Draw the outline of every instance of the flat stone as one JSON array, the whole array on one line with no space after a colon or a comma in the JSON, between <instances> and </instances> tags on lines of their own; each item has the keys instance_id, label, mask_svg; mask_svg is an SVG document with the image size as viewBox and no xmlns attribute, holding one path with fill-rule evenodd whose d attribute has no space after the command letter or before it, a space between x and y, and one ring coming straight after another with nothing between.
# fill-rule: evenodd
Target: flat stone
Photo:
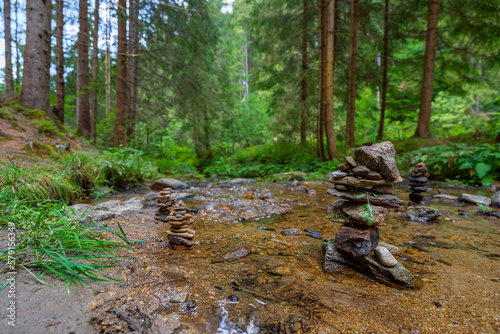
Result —
<instances>
[{"instance_id":1,"label":"flat stone","mask_svg":"<svg viewBox=\"0 0 500 334\"><path fill-rule=\"evenodd\" d=\"M162 303L164 307L168 307L169 305L167 304L177 304L182 303L186 300L188 296L188 292L186 291L178 291L172 290L174 291L167 291L163 298Z\"/></svg>"},{"instance_id":2,"label":"flat stone","mask_svg":"<svg viewBox=\"0 0 500 334\"><path fill-rule=\"evenodd\" d=\"M370 204L386 207L397 208L405 202L391 195L377 195L376 197L369 193L367 198L366 193L358 192L343 192L338 190L334 188L332 188L327 191L328 194L345 199L352 201L363 203L367 203L369 201ZM362 198L357 198L361 195L365 195Z\"/></svg>"},{"instance_id":3,"label":"flat stone","mask_svg":"<svg viewBox=\"0 0 500 334\"><path fill-rule=\"evenodd\" d=\"M323 248L324 256L323 268L325 272L336 273L342 272L342 266L350 266L358 271L367 275L380 282L393 287L402 286L414 289L419 289L423 287L423 283L421 279L409 271L400 263L392 267L387 267L383 265L378 261L373 253L363 257L352 257L347 253L339 251L335 245L335 241L330 239Z\"/></svg>"},{"instance_id":4,"label":"flat stone","mask_svg":"<svg viewBox=\"0 0 500 334\"><path fill-rule=\"evenodd\" d=\"M357 167L358 165L358 164L355 159L351 156L347 156L346 159L346 163L352 167L353 168Z\"/></svg>"},{"instance_id":5,"label":"flat stone","mask_svg":"<svg viewBox=\"0 0 500 334\"><path fill-rule=\"evenodd\" d=\"M426 172L422 175L428 178L430 177L430 173Z\"/></svg>"},{"instance_id":6,"label":"flat stone","mask_svg":"<svg viewBox=\"0 0 500 334\"><path fill-rule=\"evenodd\" d=\"M369 189L367 189L367 191L376 192L374 193L384 194L395 195L399 194L399 192L395 190L393 186L391 185L382 185L378 186L374 186Z\"/></svg>"},{"instance_id":7,"label":"flat stone","mask_svg":"<svg viewBox=\"0 0 500 334\"><path fill-rule=\"evenodd\" d=\"M437 209L431 207L423 206L411 206L407 208L407 212L410 221L421 222L426 222L434 220L438 218L441 214Z\"/></svg>"},{"instance_id":8,"label":"flat stone","mask_svg":"<svg viewBox=\"0 0 500 334\"><path fill-rule=\"evenodd\" d=\"M352 167L350 165L346 164L342 164L338 166L338 169L345 172L346 171L350 170Z\"/></svg>"},{"instance_id":9,"label":"flat stone","mask_svg":"<svg viewBox=\"0 0 500 334\"><path fill-rule=\"evenodd\" d=\"M416 203L421 203L423 201L424 197L424 195L420 193L410 193L409 198L412 201Z\"/></svg>"},{"instance_id":10,"label":"flat stone","mask_svg":"<svg viewBox=\"0 0 500 334\"><path fill-rule=\"evenodd\" d=\"M348 174L348 173L340 171L336 171L331 173L332 178L337 179L343 178L349 175Z\"/></svg>"},{"instance_id":11,"label":"flat stone","mask_svg":"<svg viewBox=\"0 0 500 334\"><path fill-rule=\"evenodd\" d=\"M342 213L347 217L352 220L353 220L353 224L357 224L362 226L366 226L366 224L362 218L362 215L366 213L366 211L359 211L363 203L350 201L342 206ZM388 213L388 209L383 207L370 204L375 221L373 224L374 226L384 222L385 218Z\"/></svg>"},{"instance_id":12,"label":"flat stone","mask_svg":"<svg viewBox=\"0 0 500 334\"><path fill-rule=\"evenodd\" d=\"M365 165L371 169L381 173L391 180L395 180L399 178L399 172L396 165L395 154L396 153L392 143L388 141L368 146L363 146L356 149L354 153L354 157L357 162Z\"/></svg>"},{"instance_id":13,"label":"flat stone","mask_svg":"<svg viewBox=\"0 0 500 334\"><path fill-rule=\"evenodd\" d=\"M353 227L349 225L341 225L338 230L335 237L335 245L340 250L348 253L354 257L360 257L368 255L378 244L380 238L378 227Z\"/></svg>"},{"instance_id":14,"label":"flat stone","mask_svg":"<svg viewBox=\"0 0 500 334\"><path fill-rule=\"evenodd\" d=\"M414 169L415 173L424 173L428 171L427 167L418 167Z\"/></svg>"},{"instance_id":15,"label":"flat stone","mask_svg":"<svg viewBox=\"0 0 500 334\"><path fill-rule=\"evenodd\" d=\"M191 199L191 198L195 197L195 194L186 192L179 192L177 193L173 193L171 196L172 199L176 201L183 200Z\"/></svg>"},{"instance_id":16,"label":"flat stone","mask_svg":"<svg viewBox=\"0 0 500 334\"><path fill-rule=\"evenodd\" d=\"M158 214L154 216L154 219L159 221L166 222L170 222L172 219L170 215L162 214Z\"/></svg>"},{"instance_id":17,"label":"flat stone","mask_svg":"<svg viewBox=\"0 0 500 334\"><path fill-rule=\"evenodd\" d=\"M404 180L400 177L396 178L398 179L390 180L372 180L359 178L355 176L348 176L341 179L337 179L330 182L337 184L343 185L351 187L369 187L381 185L390 185L401 182Z\"/></svg>"},{"instance_id":18,"label":"flat stone","mask_svg":"<svg viewBox=\"0 0 500 334\"><path fill-rule=\"evenodd\" d=\"M492 202L490 198L484 196L474 195L463 193L459 198L460 201L463 201L469 203L476 204L480 204L486 206L490 206Z\"/></svg>"},{"instance_id":19,"label":"flat stone","mask_svg":"<svg viewBox=\"0 0 500 334\"><path fill-rule=\"evenodd\" d=\"M288 236L292 235L296 235L300 234L300 230L296 228L289 228L287 229L286 229L282 231L281 232L282 235Z\"/></svg>"},{"instance_id":20,"label":"flat stone","mask_svg":"<svg viewBox=\"0 0 500 334\"><path fill-rule=\"evenodd\" d=\"M268 273L272 275L281 276L290 276L292 273L292 268L287 266L279 266L279 267L268 269L267 272Z\"/></svg>"},{"instance_id":21,"label":"flat stone","mask_svg":"<svg viewBox=\"0 0 500 334\"><path fill-rule=\"evenodd\" d=\"M378 172L374 171L370 169L366 166L357 166L351 170L351 173L356 176L367 179L376 180L380 180L382 179L382 175Z\"/></svg>"},{"instance_id":22,"label":"flat stone","mask_svg":"<svg viewBox=\"0 0 500 334\"><path fill-rule=\"evenodd\" d=\"M410 177L409 181L409 185L424 185L428 183L428 179L426 177L422 176L418 177Z\"/></svg>"},{"instance_id":23,"label":"flat stone","mask_svg":"<svg viewBox=\"0 0 500 334\"><path fill-rule=\"evenodd\" d=\"M177 228L171 227L170 230L171 232L178 233L184 233L189 231L191 230L187 227L183 228Z\"/></svg>"},{"instance_id":24,"label":"flat stone","mask_svg":"<svg viewBox=\"0 0 500 334\"><path fill-rule=\"evenodd\" d=\"M215 263L226 262L235 261L241 258L245 257L250 254L249 250L245 248L241 248L233 252L227 253L226 254L222 256L217 256L213 261L212 259L211 263Z\"/></svg>"},{"instance_id":25,"label":"flat stone","mask_svg":"<svg viewBox=\"0 0 500 334\"><path fill-rule=\"evenodd\" d=\"M335 189L342 191L348 191L350 188L346 186L342 185L337 185L339 184L335 185Z\"/></svg>"},{"instance_id":26,"label":"flat stone","mask_svg":"<svg viewBox=\"0 0 500 334\"><path fill-rule=\"evenodd\" d=\"M194 241L192 239L188 239L181 237L170 235L167 237L170 243L173 244L188 247L190 247L194 245Z\"/></svg>"},{"instance_id":27,"label":"flat stone","mask_svg":"<svg viewBox=\"0 0 500 334\"><path fill-rule=\"evenodd\" d=\"M348 200L340 199L338 200L336 200L332 205L332 211L341 211L342 207L348 204L349 202Z\"/></svg>"},{"instance_id":28,"label":"flat stone","mask_svg":"<svg viewBox=\"0 0 500 334\"><path fill-rule=\"evenodd\" d=\"M227 183L232 184L243 184L255 182L255 180L253 179L240 178L236 178L229 181L227 181Z\"/></svg>"},{"instance_id":29,"label":"flat stone","mask_svg":"<svg viewBox=\"0 0 500 334\"><path fill-rule=\"evenodd\" d=\"M195 231L193 230L189 230L188 232L184 233L177 233L170 230L168 230L166 231L167 235L171 236L184 237L182 238L192 239L194 236L195 235Z\"/></svg>"},{"instance_id":30,"label":"flat stone","mask_svg":"<svg viewBox=\"0 0 500 334\"><path fill-rule=\"evenodd\" d=\"M176 179L164 178L162 179L157 180L150 186L151 190L158 191L160 191L166 188L170 188L174 189L185 188L189 186L184 182Z\"/></svg>"},{"instance_id":31,"label":"flat stone","mask_svg":"<svg viewBox=\"0 0 500 334\"><path fill-rule=\"evenodd\" d=\"M390 251L393 255L400 254L402 251L399 247L391 244L380 241L379 242L378 246L384 247Z\"/></svg>"},{"instance_id":32,"label":"flat stone","mask_svg":"<svg viewBox=\"0 0 500 334\"><path fill-rule=\"evenodd\" d=\"M419 193L426 192L428 188L424 186L411 186L409 190L410 191L417 193Z\"/></svg>"},{"instance_id":33,"label":"flat stone","mask_svg":"<svg viewBox=\"0 0 500 334\"><path fill-rule=\"evenodd\" d=\"M440 199L453 201L457 201L459 197L447 194L436 194L431 196L433 197L431 198L436 199Z\"/></svg>"},{"instance_id":34,"label":"flat stone","mask_svg":"<svg viewBox=\"0 0 500 334\"><path fill-rule=\"evenodd\" d=\"M417 164L417 167L426 167L425 163L421 162Z\"/></svg>"},{"instance_id":35,"label":"flat stone","mask_svg":"<svg viewBox=\"0 0 500 334\"><path fill-rule=\"evenodd\" d=\"M377 246L374 251L375 251L375 255L379 262L383 265L387 267L392 267L398 264L399 263L396 259L387 248L381 246Z\"/></svg>"},{"instance_id":36,"label":"flat stone","mask_svg":"<svg viewBox=\"0 0 500 334\"><path fill-rule=\"evenodd\" d=\"M490 198L492 207L500 207L500 191L496 191Z\"/></svg>"}]
</instances>

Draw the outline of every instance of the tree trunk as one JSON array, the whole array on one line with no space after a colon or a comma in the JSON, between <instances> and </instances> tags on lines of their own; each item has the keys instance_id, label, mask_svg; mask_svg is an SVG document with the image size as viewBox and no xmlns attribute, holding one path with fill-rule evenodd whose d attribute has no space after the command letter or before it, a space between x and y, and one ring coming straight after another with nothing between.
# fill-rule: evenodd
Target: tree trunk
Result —
<instances>
[{"instance_id":1,"label":"tree trunk","mask_svg":"<svg viewBox=\"0 0 500 334\"><path fill-rule=\"evenodd\" d=\"M302 146L306 146L306 126L307 104L307 79L306 77L308 69L307 60L307 37L308 33L307 10L307 1L303 0L303 7L302 38L302 70L301 93L301 99L302 105L300 117L300 143Z\"/></svg>"},{"instance_id":2,"label":"tree trunk","mask_svg":"<svg viewBox=\"0 0 500 334\"><path fill-rule=\"evenodd\" d=\"M378 141L382 140L383 136L384 125L386 104L387 91L388 77L388 27L389 5L389 0L385 0L384 26L384 35L383 58L383 74L382 89L381 110L379 126L377 137Z\"/></svg>"},{"instance_id":3,"label":"tree trunk","mask_svg":"<svg viewBox=\"0 0 500 334\"><path fill-rule=\"evenodd\" d=\"M12 59L12 55L11 46L12 42L11 31L11 19L10 14L11 4L10 0L4 0L4 17L5 39L5 78L6 92L10 92L14 90L13 78Z\"/></svg>"},{"instance_id":4,"label":"tree trunk","mask_svg":"<svg viewBox=\"0 0 500 334\"><path fill-rule=\"evenodd\" d=\"M89 34L88 11L88 2L85 0L79 0L79 19L78 48L77 78L78 82L77 89L77 132L81 135L88 139L91 134L91 120L89 100Z\"/></svg>"},{"instance_id":5,"label":"tree trunk","mask_svg":"<svg viewBox=\"0 0 500 334\"><path fill-rule=\"evenodd\" d=\"M355 128L355 109L356 87L356 68L357 46L358 15L359 4L359 0L351 0L351 7L350 38L349 55L348 76L348 91L347 106L346 129L346 148L355 146L354 132Z\"/></svg>"},{"instance_id":6,"label":"tree trunk","mask_svg":"<svg viewBox=\"0 0 500 334\"><path fill-rule=\"evenodd\" d=\"M139 38L138 31L139 0L129 0L129 9L130 13L129 24L129 53L131 54L128 59L128 67L127 71L129 95L128 96L129 101L128 104L129 110L127 124L127 137L130 145L132 145L135 131L136 114L137 104L137 87L138 49L138 42Z\"/></svg>"},{"instance_id":7,"label":"tree trunk","mask_svg":"<svg viewBox=\"0 0 500 334\"><path fill-rule=\"evenodd\" d=\"M93 42L92 65L92 88L91 92L90 119L91 123L90 128L90 137L94 146L96 143L96 135L97 113L97 99L98 77L98 55L99 47L98 43L99 29L99 0L95 0L94 11L94 19Z\"/></svg>"},{"instance_id":8,"label":"tree trunk","mask_svg":"<svg viewBox=\"0 0 500 334\"><path fill-rule=\"evenodd\" d=\"M325 0L319 0L319 42L318 46L319 58L318 81L319 79L318 90L318 104L317 127L317 145L318 155L321 157L322 161L326 161L326 158L324 150L324 99L325 71L325 49L326 45L325 40L326 35L325 32Z\"/></svg>"},{"instance_id":9,"label":"tree trunk","mask_svg":"<svg viewBox=\"0 0 500 334\"><path fill-rule=\"evenodd\" d=\"M126 124L128 111L127 102L127 58L126 54L127 50L127 23L126 0L118 0L118 42L117 65L116 102L116 122L114 130L114 140L116 145L126 145Z\"/></svg>"},{"instance_id":10,"label":"tree trunk","mask_svg":"<svg viewBox=\"0 0 500 334\"><path fill-rule=\"evenodd\" d=\"M205 140L207 155L206 159L210 161L211 160L213 160L213 156L211 150L209 136L209 131L208 112L206 105L204 111L205 131Z\"/></svg>"},{"instance_id":11,"label":"tree trunk","mask_svg":"<svg viewBox=\"0 0 500 334\"><path fill-rule=\"evenodd\" d=\"M430 130L431 102L432 103L433 86L435 63L435 58L437 39L437 31L439 7L439 0L429 0L428 17L425 57L424 62L424 69L421 94L420 112L419 113L418 122L415 134L416 137L426 137L431 135Z\"/></svg>"},{"instance_id":12,"label":"tree trunk","mask_svg":"<svg viewBox=\"0 0 500 334\"><path fill-rule=\"evenodd\" d=\"M14 5L15 11L15 36L16 56L16 86L18 86L19 86L20 82L20 65L21 67L20 60L19 50L18 29L18 1L16 0ZM20 88L16 87L16 91L19 90L19 89Z\"/></svg>"},{"instance_id":13,"label":"tree trunk","mask_svg":"<svg viewBox=\"0 0 500 334\"><path fill-rule=\"evenodd\" d=\"M327 32L326 55L326 89L325 94L326 99L325 120L325 128L329 160L338 159L334 127L333 110L333 85L334 63L334 41L335 29L334 25L335 19L335 0L329 0L327 14Z\"/></svg>"},{"instance_id":14,"label":"tree trunk","mask_svg":"<svg viewBox=\"0 0 500 334\"><path fill-rule=\"evenodd\" d=\"M63 13L63 0L56 0L56 31L55 29L56 41L55 53L56 59L56 100L55 115L60 122L64 125L65 97L64 67L63 35L64 16Z\"/></svg>"},{"instance_id":15,"label":"tree trunk","mask_svg":"<svg viewBox=\"0 0 500 334\"><path fill-rule=\"evenodd\" d=\"M110 113L111 107L111 80L110 69L111 65L110 56L110 27L109 16L110 18L109 10L109 6L107 6L108 14L107 12L106 32L105 30L106 39L106 43L105 66L105 82L106 100L105 104L106 104L105 110L107 117Z\"/></svg>"},{"instance_id":16,"label":"tree trunk","mask_svg":"<svg viewBox=\"0 0 500 334\"><path fill-rule=\"evenodd\" d=\"M26 18L27 22L26 37L26 44L24 58L24 65L22 85L20 100L22 105L27 108L32 109L40 108L46 111L50 115L51 111L49 110L50 102L50 85L51 29L52 5L50 0L41 1L33 0L27 0L26 5Z\"/></svg>"}]
</instances>

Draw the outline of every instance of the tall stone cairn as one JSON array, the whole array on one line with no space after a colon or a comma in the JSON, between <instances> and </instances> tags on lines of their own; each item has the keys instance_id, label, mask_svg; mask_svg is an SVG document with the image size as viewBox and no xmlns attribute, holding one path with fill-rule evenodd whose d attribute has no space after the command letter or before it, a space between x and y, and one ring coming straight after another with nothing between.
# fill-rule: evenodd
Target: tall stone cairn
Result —
<instances>
[{"instance_id":1,"label":"tall stone cairn","mask_svg":"<svg viewBox=\"0 0 500 334\"><path fill-rule=\"evenodd\" d=\"M345 163L339 166L339 170L332 173L330 182L334 184L334 188L328 190L328 194L341 198L333 203L334 210L337 214L337 221L342 223L337 232L333 244L328 246L325 255L325 267L334 262L352 266L357 269L377 278L382 278L409 286L414 283L399 282L400 272L408 272L392 255L387 248L379 246L380 232L378 226L382 225L390 209L397 209L405 202L392 195L396 193L393 185L403 181L396 166L394 145L390 142L383 142L376 144L368 144L355 150L354 157L348 156ZM410 272L408 276L414 278Z\"/></svg>"},{"instance_id":2,"label":"tall stone cairn","mask_svg":"<svg viewBox=\"0 0 500 334\"><path fill-rule=\"evenodd\" d=\"M171 196L174 191L170 188L164 188L157 197L157 202L159 205L158 211L156 211L154 219L158 221L164 222L169 224L169 229L166 231L170 245L175 249L186 248L192 248L194 244L193 239L196 231L190 229L189 225L193 223L193 216L189 214L186 205L181 201L176 202Z\"/></svg>"},{"instance_id":3,"label":"tall stone cairn","mask_svg":"<svg viewBox=\"0 0 500 334\"><path fill-rule=\"evenodd\" d=\"M409 187L408 191L410 191L409 200L410 198L409 206L417 206L424 205L423 201L424 197L423 192L427 191L428 177L429 179L430 175L426 166L424 162L419 162L413 173L410 177L409 182Z\"/></svg>"}]
</instances>

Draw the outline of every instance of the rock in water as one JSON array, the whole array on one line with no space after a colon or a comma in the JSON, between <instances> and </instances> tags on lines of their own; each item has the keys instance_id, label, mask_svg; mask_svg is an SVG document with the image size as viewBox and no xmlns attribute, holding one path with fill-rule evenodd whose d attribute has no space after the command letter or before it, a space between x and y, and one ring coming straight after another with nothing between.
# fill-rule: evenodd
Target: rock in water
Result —
<instances>
[{"instance_id":1,"label":"rock in water","mask_svg":"<svg viewBox=\"0 0 500 334\"><path fill-rule=\"evenodd\" d=\"M490 198L492 207L500 207L500 191L496 191Z\"/></svg>"},{"instance_id":2,"label":"rock in water","mask_svg":"<svg viewBox=\"0 0 500 334\"><path fill-rule=\"evenodd\" d=\"M327 191L328 194L348 200L363 203L367 203L369 199L370 204L387 207L396 208L403 204L404 201L390 195L382 195L374 196L370 194L368 196L368 200L366 195L362 197L359 196L365 194L362 192L345 192L332 188Z\"/></svg>"},{"instance_id":3,"label":"rock in water","mask_svg":"<svg viewBox=\"0 0 500 334\"><path fill-rule=\"evenodd\" d=\"M369 146L365 146L357 148L354 153L354 157L357 162L365 164L370 169L380 172L388 178L394 180L399 178L399 172L396 165L395 156L395 150L393 144L387 141Z\"/></svg>"},{"instance_id":4,"label":"rock in water","mask_svg":"<svg viewBox=\"0 0 500 334\"><path fill-rule=\"evenodd\" d=\"M168 240L173 244L188 247L190 247L194 245L194 241L191 239L187 239L187 238L170 235L167 236Z\"/></svg>"},{"instance_id":5,"label":"rock in water","mask_svg":"<svg viewBox=\"0 0 500 334\"><path fill-rule=\"evenodd\" d=\"M159 191L164 189L166 188L170 188L174 189L185 188L189 186L185 183L179 180L175 179L163 178L165 179L161 179L157 180L151 185L151 189L155 191Z\"/></svg>"},{"instance_id":6,"label":"rock in water","mask_svg":"<svg viewBox=\"0 0 500 334\"><path fill-rule=\"evenodd\" d=\"M421 222L426 222L434 220L438 218L441 214L437 209L431 207L423 206L411 206L407 208L407 212L410 221Z\"/></svg>"},{"instance_id":7,"label":"rock in water","mask_svg":"<svg viewBox=\"0 0 500 334\"><path fill-rule=\"evenodd\" d=\"M387 248L381 246L377 246L375 249L375 255L381 264L387 267L392 267L398 264L398 262Z\"/></svg>"},{"instance_id":8,"label":"rock in water","mask_svg":"<svg viewBox=\"0 0 500 334\"><path fill-rule=\"evenodd\" d=\"M350 266L363 273L374 278L376 280L391 286L403 285L409 288L418 289L423 288L423 283L421 279L410 272L399 262L394 267L387 267L383 265L376 259L374 254L372 253L367 256L354 258L349 257L348 253L341 252L335 247L335 243L331 238L323 248L324 252L324 272L336 272L340 266Z\"/></svg>"},{"instance_id":9,"label":"rock in water","mask_svg":"<svg viewBox=\"0 0 500 334\"><path fill-rule=\"evenodd\" d=\"M300 230L296 228L289 228L287 229L286 229L282 231L281 230L281 234L287 236L292 235L296 235L300 234Z\"/></svg>"},{"instance_id":10,"label":"rock in water","mask_svg":"<svg viewBox=\"0 0 500 334\"><path fill-rule=\"evenodd\" d=\"M340 250L347 253L356 258L368 255L378 244L380 238L378 227L354 227L347 225L341 225L336 234L335 241L336 247Z\"/></svg>"},{"instance_id":11,"label":"rock in water","mask_svg":"<svg viewBox=\"0 0 500 334\"><path fill-rule=\"evenodd\" d=\"M479 204L487 206L491 205L491 201L492 202L490 198L484 196L474 195L464 193L460 196L459 200L474 204Z\"/></svg>"}]
</instances>

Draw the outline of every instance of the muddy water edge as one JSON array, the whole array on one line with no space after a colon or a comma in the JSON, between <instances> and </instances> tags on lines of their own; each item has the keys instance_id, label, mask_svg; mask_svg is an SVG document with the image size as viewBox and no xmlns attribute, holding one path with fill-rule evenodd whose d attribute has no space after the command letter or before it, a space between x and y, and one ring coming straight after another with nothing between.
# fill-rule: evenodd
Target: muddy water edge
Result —
<instances>
[{"instance_id":1,"label":"muddy water edge","mask_svg":"<svg viewBox=\"0 0 500 334\"><path fill-rule=\"evenodd\" d=\"M322 242L334 237L339 225L327 220L328 208L336 198L325 193L332 185L319 182L300 182L296 184L267 182L238 185L224 185L192 186L188 191L196 195L187 202L189 209L204 209L195 215L196 245L192 250L175 251L169 247L164 231L168 227L153 221L154 208L119 217L130 240L142 240L133 245L134 250L124 251L120 266L108 270L107 274L122 281L117 283L92 283L89 287L71 288L72 296L67 298L65 285L56 283L51 287L40 286L25 274L19 274L19 309L17 330L5 327L7 318L1 313L0 326L15 333L127 333L133 331L145 333L416 333L500 333L500 221L476 216L477 207L450 202L432 201L428 204L444 212L439 223L427 224L409 222L401 212L392 212L381 230L382 241L397 245L403 250L397 259L424 281L424 287L418 291L383 285L349 268L340 268L335 274L325 274L322 269ZM298 228L299 234L281 235L282 230ZM407 203L408 193L401 187L399 197ZM107 227L117 228L116 221L110 220Z\"/></svg>"}]
</instances>

